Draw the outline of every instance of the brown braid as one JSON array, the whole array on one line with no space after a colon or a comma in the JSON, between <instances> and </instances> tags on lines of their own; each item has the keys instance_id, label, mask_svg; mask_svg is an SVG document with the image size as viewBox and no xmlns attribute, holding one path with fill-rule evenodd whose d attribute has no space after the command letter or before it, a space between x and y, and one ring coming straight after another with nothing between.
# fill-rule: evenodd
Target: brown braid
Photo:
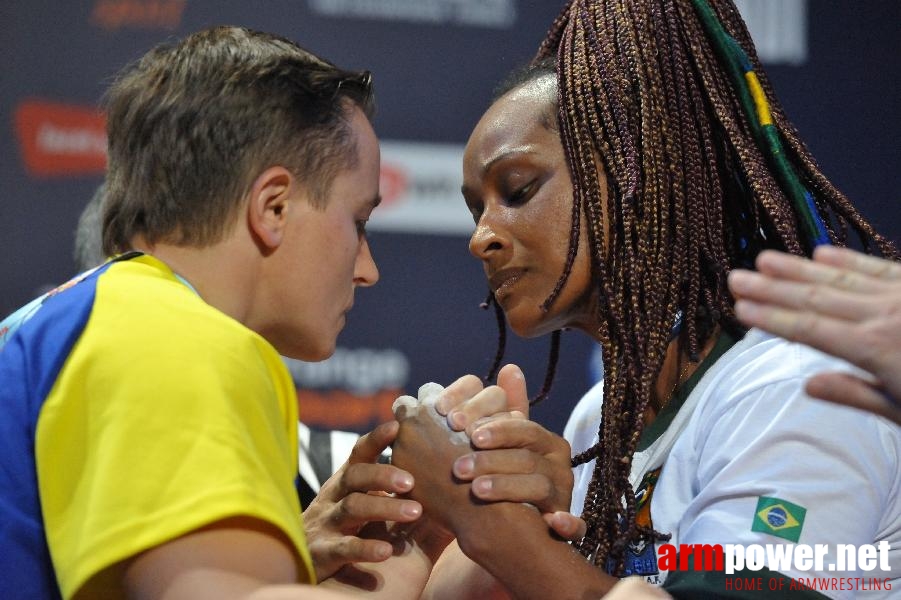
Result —
<instances>
[{"instance_id":1,"label":"brown braid","mask_svg":"<svg viewBox=\"0 0 901 600\"><path fill-rule=\"evenodd\" d=\"M482 379L486 383L494 379L497 375L503 359L506 347L506 322L503 311L494 296L493 292L489 292L485 300L480 304L480 308L486 310L491 306L493 306L498 329L498 342L495 356L487 373Z\"/></svg>"},{"instance_id":2,"label":"brown braid","mask_svg":"<svg viewBox=\"0 0 901 600\"><path fill-rule=\"evenodd\" d=\"M694 361L717 325L739 333L725 279L730 269L749 265L764 247L800 254L810 253L811 243L801 233L797 216L756 143L742 105L689 0L572 0L554 21L534 64L553 59L557 77L557 124L574 187L570 249L562 276L543 306L546 310L557 298L570 273L579 243L580 219L585 218L592 272L600 293L598 332L605 363L604 404L598 444L572 459L575 466L597 459L582 513L589 530L577 547L597 564L621 570L624 547L637 536L662 537L635 524L636 501L629 479L631 463L670 339L668 333L679 308L686 314L680 340ZM802 181L816 196L816 206L834 243L845 244L851 229L867 248L897 259L896 249L871 226L823 174L783 112L760 65L745 26L731 0L711 1L727 32L745 49L759 76L788 155Z\"/></svg>"},{"instance_id":3,"label":"brown braid","mask_svg":"<svg viewBox=\"0 0 901 600\"><path fill-rule=\"evenodd\" d=\"M478 306L485 310L493 306L498 328L498 342L495 356L487 373L482 379L486 384L496 378L502 364L506 346L506 322L503 310L497 302L493 293L489 292L488 297ZM548 396L554 380L559 356L561 330L556 330L552 334L547 367L542 387L536 395L531 399L529 405L533 406L545 400Z\"/></svg>"},{"instance_id":4,"label":"brown braid","mask_svg":"<svg viewBox=\"0 0 901 600\"><path fill-rule=\"evenodd\" d=\"M552 333L548 360L548 364L544 380L541 388L534 398L530 399L530 406L536 405L546 399L550 392L554 379L559 356L561 330L557 330Z\"/></svg>"}]
</instances>

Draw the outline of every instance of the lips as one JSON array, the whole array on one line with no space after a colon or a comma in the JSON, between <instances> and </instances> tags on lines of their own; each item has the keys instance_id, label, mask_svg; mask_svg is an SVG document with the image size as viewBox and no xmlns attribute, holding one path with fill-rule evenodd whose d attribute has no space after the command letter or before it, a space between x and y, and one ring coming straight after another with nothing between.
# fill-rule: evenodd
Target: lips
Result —
<instances>
[{"instance_id":1,"label":"lips","mask_svg":"<svg viewBox=\"0 0 901 600\"><path fill-rule=\"evenodd\" d=\"M525 274L526 270L522 268L506 268L492 274L489 278L489 284L496 297L507 293L522 277Z\"/></svg>"}]
</instances>

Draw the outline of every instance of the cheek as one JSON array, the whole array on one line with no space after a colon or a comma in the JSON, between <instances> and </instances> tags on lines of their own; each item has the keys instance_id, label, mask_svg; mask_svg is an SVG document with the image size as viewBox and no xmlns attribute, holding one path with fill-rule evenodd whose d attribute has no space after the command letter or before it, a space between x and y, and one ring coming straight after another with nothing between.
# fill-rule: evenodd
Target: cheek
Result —
<instances>
[{"instance_id":1,"label":"cheek","mask_svg":"<svg viewBox=\"0 0 901 600\"><path fill-rule=\"evenodd\" d=\"M534 239L542 240L543 246L543 252L547 266L555 270L558 276L562 275L565 264L570 251L570 242L572 234L572 207L571 188L566 186L559 186L543 198L539 209L530 219L530 226ZM587 248L585 241L587 231L584 218L580 219L581 231L579 239L579 254L586 252Z\"/></svg>"},{"instance_id":2,"label":"cheek","mask_svg":"<svg viewBox=\"0 0 901 600\"><path fill-rule=\"evenodd\" d=\"M333 223L331 229L332 235L325 236L322 249L328 258L327 262L331 265L331 269L345 272L352 267L360 248L359 237L355 222L347 222L343 220L339 223Z\"/></svg>"},{"instance_id":3,"label":"cheek","mask_svg":"<svg viewBox=\"0 0 901 600\"><path fill-rule=\"evenodd\" d=\"M591 265L588 253L587 246L580 245L580 249L574 261L571 272L569 285L573 288L572 293L581 299L587 297L592 293L595 287L591 272Z\"/></svg>"},{"instance_id":4,"label":"cheek","mask_svg":"<svg viewBox=\"0 0 901 600\"><path fill-rule=\"evenodd\" d=\"M587 307L593 304L591 298L595 295L597 286L593 279L591 263L591 254L584 214L580 221L580 231L572 266L565 285L550 312L560 315L582 315ZM548 231L548 237L558 242L551 251L554 262L554 270L548 273L549 279L553 279L552 286L556 284L558 278L562 276L570 249L571 222L568 213L566 218L555 222L553 231Z\"/></svg>"}]
</instances>

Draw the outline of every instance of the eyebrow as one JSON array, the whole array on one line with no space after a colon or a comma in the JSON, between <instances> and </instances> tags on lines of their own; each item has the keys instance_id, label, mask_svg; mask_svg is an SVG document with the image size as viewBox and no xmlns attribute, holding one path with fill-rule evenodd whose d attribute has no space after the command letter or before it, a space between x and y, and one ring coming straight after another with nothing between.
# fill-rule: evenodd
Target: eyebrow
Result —
<instances>
[{"instance_id":1,"label":"eyebrow","mask_svg":"<svg viewBox=\"0 0 901 600\"><path fill-rule=\"evenodd\" d=\"M531 154L537 154L537 152L528 145L516 147L505 151L491 158L488 162L484 164L480 170L482 175L488 172L496 164L514 155Z\"/></svg>"}]
</instances>

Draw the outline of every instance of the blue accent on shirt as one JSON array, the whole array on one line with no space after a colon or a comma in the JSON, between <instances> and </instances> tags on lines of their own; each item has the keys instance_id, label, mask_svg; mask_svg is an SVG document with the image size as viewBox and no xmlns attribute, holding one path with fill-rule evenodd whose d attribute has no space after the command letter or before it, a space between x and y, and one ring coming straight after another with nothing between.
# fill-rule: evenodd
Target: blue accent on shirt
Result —
<instances>
[{"instance_id":1,"label":"blue accent on shirt","mask_svg":"<svg viewBox=\"0 0 901 600\"><path fill-rule=\"evenodd\" d=\"M71 350L82 333L91 313L95 297L97 277L109 267L109 263L68 289L41 297L3 322L12 324L5 339L0 341L0 453L4 466L0 471L0 567L0 598L26 598L55 599L61 597L44 533L34 453L37 422L44 402Z\"/></svg>"}]
</instances>

